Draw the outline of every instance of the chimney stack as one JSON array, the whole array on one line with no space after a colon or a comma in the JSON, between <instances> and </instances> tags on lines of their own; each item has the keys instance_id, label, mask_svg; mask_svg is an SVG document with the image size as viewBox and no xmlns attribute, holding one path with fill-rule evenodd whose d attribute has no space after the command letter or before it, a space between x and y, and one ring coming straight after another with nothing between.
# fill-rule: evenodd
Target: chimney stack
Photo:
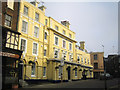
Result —
<instances>
[{"instance_id":1,"label":"chimney stack","mask_svg":"<svg viewBox=\"0 0 120 90\"><path fill-rule=\"evenodd\" d=\"M62 24L68 28L69 28L70 23L68 22L70 21L61 21L61 25Z\"/></svg>"},{"instance_id":2,"label":"chimney stack","mask_svg":"<svg viewBox=\"0 0 120 90\"><path fill-rule=\"evenodd\" d=\"M32 4L37 7L38 7L39 2L37 0L33 0L35 1L29 2Z\"/></svg>"},{"instance_id":3,"label":"chimney stack","mask_svg":"<svg viewBox=\"0 0 120 90\"><path fill-rule=\"evenodd\" d=\"M85 41L81 41L80 44L80 49L85 50Z\"/></svg>"}]
</instances>

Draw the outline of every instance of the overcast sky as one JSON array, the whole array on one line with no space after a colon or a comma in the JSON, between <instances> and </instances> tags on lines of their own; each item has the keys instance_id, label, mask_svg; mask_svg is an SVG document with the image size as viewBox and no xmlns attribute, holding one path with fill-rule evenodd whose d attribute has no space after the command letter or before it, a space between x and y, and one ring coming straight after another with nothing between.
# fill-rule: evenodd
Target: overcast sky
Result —
<instances>
[{"instance_id":1,"label":"overcast sky","mask_svg":"<svg viewBox=\"0 0 120 90\"><path fill-rule=\"evenodd\" d=\"M74 31L76 34L76 39L78 42L78 46L80 41L85 41L85 45L86 49L90 52L90 51L97 52L102 52L103 50L102 44L103 46L104 44L104 48L105 56L109 55L107 54L117 53L118 51L118 3L116 2L81 2L75 1L75 2L72 0L72 2L67 2L69 1L63 2L58 0L56 3L55 0L51 2L47 2L44 0L42 1L45 1L44 5L45 5L47 9L46 10L46 16L49 16L53 18L59 22L62 20L67 20L69 21L71 25L70 26L70 30Z\"/></svg>"}]
</instances>

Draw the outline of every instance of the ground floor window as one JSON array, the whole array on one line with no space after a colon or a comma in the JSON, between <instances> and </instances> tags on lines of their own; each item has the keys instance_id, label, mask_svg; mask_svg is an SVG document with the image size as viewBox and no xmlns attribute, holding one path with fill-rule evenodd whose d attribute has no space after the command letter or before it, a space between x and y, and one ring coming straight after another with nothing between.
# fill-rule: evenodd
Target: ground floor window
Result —
<instances>
[{"instance_id":1,"label":"ground floor window","mask_svg":"<svg viewBox=\"0 0 120 90\"><path fill-rule=\"evenodd\" d=\"M46 67L43 67L43 77L46 77Z\"/></svg>"},{"instance_id":2,"label":"ground floor window","mask_svg":"<svg viewBox=\"0 0 120 90\"><path fill-rule=\"evenodd\" d=\"M75 69L75 77L77 77L77 69Z\"/></svg>"},{"instance_id":3,"label":"ground floor window","mask_svg":"<svg viewBox=\"0 0 120 90\"><path fill-rule=\"evenodd\" d=\"M61 77L62 69L63 68L59 67L59 77Z\"/></svg>"},{"instance_id":4,"label":"ground floor window","mask_svg":"<svg viewBox=\"0 0 120 90\"><path fill-rule=\"evenodd\" d=\"M35 63L32 63L32 69L31 67L32 72L31 75L34 76L35 76Z\"/></svg>"}]
</instances>

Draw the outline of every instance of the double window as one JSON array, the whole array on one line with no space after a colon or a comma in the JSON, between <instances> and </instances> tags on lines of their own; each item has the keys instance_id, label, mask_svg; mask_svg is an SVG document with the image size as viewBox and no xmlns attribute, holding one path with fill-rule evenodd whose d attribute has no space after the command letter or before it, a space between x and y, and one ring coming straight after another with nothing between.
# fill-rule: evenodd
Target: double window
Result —
<instances>
[{"instance_id":1,"label":"double window","mask_svg":"<svg viewBox=\"0 0 120 90\"><path fill-rule=\"evenodd\" d=\"M7 14L5 16L5 26L11 27L12 20L12 16L11 16Z\"/></svg>"},{"instance_id":2,"label":"double window","mask_svg":"<svg viewBox=\"0 0 120 90\"><path fill-rule=\"evenodd\" d=\"M33 54L36 54L37 55L38 44L37 43L33 43Z\"/></svg>"},{"instance_id":3,"label":"double window","mask_svg":"<svg viewBox=\"0 0 120 90\"><path fill-rule=\"evenodd\" d=\"M23 20L22 23L22 32L27 33L28 24L29 23Z\"/></svg>"},{"instance_id":4,"label":"double window","mask_svg":"<svg viewBox=\"0 0 120 90\"><path fill-rule=\"evenodd\" d=\"M39 14L37 13L35 13L35 20L38 21L39 21Z\"/></svg>"},{"instance_id":5,"label":"double window","mask_svg":"<svg viewBox=\"0 0 120 90\"><path fill-rule=\"evenodd\" d=\"M20 50L24 51L25 53L26 49L26 40L22 39L21 40L21 45Z\"/></svg>"},{"instance_id":6,"label":"double window","mask_svg":"<svg viewBox=\"0 0 120 90\"><path fill-rule=\"evenodd\" d=\"M24 14L27 15L28 15L28 7L24 6Z\"/></svg>"},{"instance_id":7,"label":"double window","mask_svg":"<svg viewBox=\"0 0 120 90\"><path fill-rule=\"evenodd\" d=\"M35 26L34 29L34 37L38 38L39 32L39 28Z\"/></svg>"}]
</instances>

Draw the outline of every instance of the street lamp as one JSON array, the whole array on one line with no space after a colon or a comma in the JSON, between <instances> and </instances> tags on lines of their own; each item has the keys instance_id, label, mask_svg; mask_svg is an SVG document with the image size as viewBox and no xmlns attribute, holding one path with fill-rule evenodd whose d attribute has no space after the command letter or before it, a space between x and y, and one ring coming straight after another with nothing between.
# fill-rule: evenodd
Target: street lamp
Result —
<instances>
[{"instance_id":1,"label":"street lamp","mask_svg":"<svg viewBox=\"0 0 120 90\"><path fill-rule=\"evenodd\" d=\"M106 77L106 63L104 58L104 54L103 56L104 66L104 71L105 83L105 90L107 90ZM104 52L104 45L102 45L103 49L103 54Z\"/></svg>"}]
</instances>

